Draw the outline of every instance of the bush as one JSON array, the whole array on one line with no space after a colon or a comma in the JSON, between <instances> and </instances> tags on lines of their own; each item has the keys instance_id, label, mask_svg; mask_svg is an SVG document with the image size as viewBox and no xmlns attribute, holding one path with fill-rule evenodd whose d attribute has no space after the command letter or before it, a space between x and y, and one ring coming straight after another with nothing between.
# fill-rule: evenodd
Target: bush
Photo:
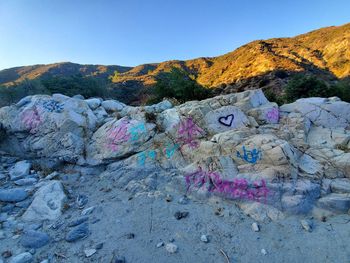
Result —
<instances>
[{"instance_id":1,"label":"bush","mask_svg":"<svg viewBox=\"0 0 350 263\"><path fill-rule=\"evenodd\" d=\"M69 96L73 96L79 94L86 98L93 97L103 97L108 96L107 82L101 79L97 79L92 77L84 77L80 75L73 75L75 76L61 77L52 77L42 80L42 83L45 87L50 93L60 93Z\"/></svg>"},{"instance_id":2,"label":"bush","mask_svg":"<svg viewBox=\"0 0 350 263\"><path fill-rule=\"evenodd\" d=\"M24 80L23 82L16 84L13 86L8 87L4 86L0 86L0 107L1 107L15 103L21 99L26 96L37 94L50 94L50 92L43 86L39 80Z\"/></svg>"},{"instance_id":3,"label":"bush","mask_svg":"<svg viewBox=\"0 0 350 263\"><path fill-rule=\"evenodd\" d=\"M338 97L342 100L348 102L350 102L350 80L342 80L344 81L340 81L332 87L332 88L334 95L332 96L336 96Z\"/></svg>"},{"instance_id":4,"label":"bush","mask_svg":"<svg viewBox=\"0 0 350 263\"><path fill-rule=\"evenodd\" d=\"M173 68L168 72L163 72L159 73L156 77L156 83L154 87L153 92L154 98L148 102L156 103L160 101L164 98L174 98L180 102L183 102L191 100L199 100L207 98L211 95L211 90L207 89L200 85L196 82L193 76L189 76L184 70L177 68Z\"/></svg>"},{"instance_id":5,"label":"bush","mask_svg":"<svg viewBox=\"0 0 350 263\"><path fill-rule=\"evenodd\" d=\"M284 100L288 103L293 102L299 98L318 97L327 97L334 96L335 91L323 81L313 76L295 75L287 85L285 89L285 93Z\"/></svg>"}]
</instances>

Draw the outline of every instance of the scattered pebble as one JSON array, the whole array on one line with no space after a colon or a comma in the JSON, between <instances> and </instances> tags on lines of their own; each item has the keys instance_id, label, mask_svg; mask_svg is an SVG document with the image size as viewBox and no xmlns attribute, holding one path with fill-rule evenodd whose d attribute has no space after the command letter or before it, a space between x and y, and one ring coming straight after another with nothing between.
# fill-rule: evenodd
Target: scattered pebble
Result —
<instances>
[{"instance_id":1,"label":"scattered pebble","mask_svg":"<svg viewBox=\"0 0 350 263\"><path fill-rule=\"evenodd\" d=\"M95 250L96 248L98 250L103 248L103 243L101 243L103 242L99 243L95 246Z\"/></svg>"},{"instance_id":2,"label":"scattered pebble","mask_svg":"<svg viewBox=\"0 0 350 263\"><path fill-rule=\"evenodd\" d=\"M39 248L44 246L48 244L50 239L48 235L46 233L38 231L33 230L29 230L23 234L20 242L23 247L28 248Z\"/></svg>"},{"instance_id":3,"label":"scattered pebble","mask_svg":"<svg viewBox=\"0 0 350 263\"><path fill-rule=\"evenodd\" d=\"M113 263L125 263L126 262L125 257L121 256L117 256L119 257L113 257L112 261L110 262Z\"/></svg>"},{"instance_id":4,"label":"scattered pebble","mask_svg":"<svg viewBox=\"0 0 350 263\"><path fill-rule=\"evenodd\" d=\"M29 252L26 252L22 253L10 259L9 263L27 263L32 262L33 256Z\"/></svg>"},{"instance_id":5,"label":"scattered pebble","mask_svg":"<svg viewBox=\"0 0 350 263\"><path fill-rule=\"evenodd\" d=\"M94 211L95 207L93 206L88 208L87 208L82 211L81 215L88 215L92 213Z\"/></svg>"},{"instance_id":6,"label":"scattered pebble","mask_svg":"<svg viewBox=\"0 0 350 263\"><path fill-rule=\"evenodd\" d=\"M85 249L84 252L86 257L90 257L96 253L98 251L95 249Z\"/></svg>"},{"instance_id":7,"label":"scattered pebble","mask_svg":"<svg viewBox=\"0 0 350 263\"><path fill-rule=\"evenodd\" d=\"M307 232L312 232L312 222L309 220L301 220L300 222L304 230L309 231Z\"/></svg>"},{"instance_id":8,"label":"scattered pebble","mask_svg":"<svg viewBox=\"0 0 350 263\"><path fill-rule=\"evenodd\" d=\"M264 255L267 255L267 251L265 249L261 249L261 253Z\"/></svg>"},{"instance_id":9,"label":"scattered pebble","mask_svg":"<svg viewBox=\"0 0 350 263\"><path fill-rule=\"evenodd\" d=\"M183 205L188 204L189 201L187 197L185 196L183 197L181 197L178 201L178 203Z\"/></svg>"},{"instance_id":10,"label":"scattered pebble","mask_svg":"<svg viewBox=\"0 0 350 263\"><path fill-rule=\"evenodd\" d=\"M134 239L135 235L134 233L128 233L126 236L127 239Z\"/></svg>"},{"instance_id":11,"label":"scattered pebble","mask_svg":"<svg viewBox=\"0 0 350 263\"><path fill-rule=\"evenodd\" d=\"M172 253L176 253L178 249L177 245L176 245L172 243L167 243L165 247L168 252L174 254Z\"/></svg>"},{"instance_id":12,"label":"scattered pebble","mask_svg":"<svg viewBox=\"0 0 350 263\"><path fill-rule=\"evenodd\" d=\"M71 221L68 225L68 227L73 227L81 224L85 222L89 219L87 216L82 216L84 217L80 217Z\"/></svg>"},{"instance_id":13,"label":"scattered pebble","mask_svg":"<svg viewBox=\"0 0 350 263\"><path fill-rule=\"evenodd\" d=\"M201 238L200 238L202 242L206 243L210 242L209 241L207 236L203 234L202 236L201 234Z\"/></svg>"},{"instance_id":14,"label":"scattered pebble","mask_svg":"<svg viewBox=\"0 0 350 263\"><path fill-rule=\"evenodd\" d=\"M177 211L174 215L174 217L178 220L183 219L181 218L186 218L189 214L189 212L183 212Z\"/></svg>"},{"instance_id":15,"label":"scattered pebble","mask_svg":"<svg viewBox=\"0 0 350 263\"><path fill-rule=\"evenodd\" d=\"M80 225L77 225L79 226L73 228L72 230L67 233L65 240L68 242L74 242L80 239L86 238L89 234L89 232L88 223L84 223Z\"/></svg>"},{"instance_id":16,"label":"scattered pebble","mask_svg":"<svg viewBox=\"0 0 350 263\"><path fill-rule=\"evenodd\" d=\"M164 246L164 242L160 242L158 243L157 243L156 247L159 248L163 246Z\"/></svg>"},{"instance_id":17,"label":"scattered pebble","mask_svg":"<svg viewBox=\"0 0 350 263\"><path fill-rule=\"evenodd\" d=\"M260 230L259 225L255 222L253 223L252 224L252 230L255 232L259 232Z\"/></svg>"},{"instance_id":18,"label":"scattered pebble","mask_svg":"<svg viewBox=\"0 0 350 263\"><path fill-rule=\"evenodd\" d=\"M165 199L167 202L171 202L173 199L171 195L167 194Z\"/></svg>"},{"instance_id":19,"label":"scattered pebble","mask_svg":"<svg viewBox=\"0 0 350 263\"><path fill-rule=\"evenodd\" d=\"M1 255L3 256L1 257L8 258L12 256L12 252L9 250L7 250L3 252L2 253Z\"/></svg>"}]
</instances>

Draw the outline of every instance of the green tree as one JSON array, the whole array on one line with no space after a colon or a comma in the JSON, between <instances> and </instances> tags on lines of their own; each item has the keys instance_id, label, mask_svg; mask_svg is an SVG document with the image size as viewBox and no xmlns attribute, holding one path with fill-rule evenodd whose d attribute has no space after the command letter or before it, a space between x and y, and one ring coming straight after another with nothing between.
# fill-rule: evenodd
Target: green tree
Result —
<instances>
[{"instance_id":1,"label":"green tree","mask_svg":"<svg viewBox=\"0 0 350 263\"><path fill-rule=\"evenodd\" d=\"M181 102L192 100L199 100L207 98L211 95L211 91L198 84L194 78L181 69L173 67L169 72L163 72L159 73L156 77L156 83L153 90L154 98L149 102L155 102L160 101L164 98L174 98Z\"/></svg>"},{"instance_id":2,"label":"green tree","mask_svg":"<svg viewBox=\"0 0 350 263\"><path fill-rule=\"evenodd\" d=\"M287 85L285 89L285 94L284 99L287 103L292 102L300 98L317 97L327 97L334 96L334 92L330 86L329 86L323 81L313 76L295 75Z\"/></svg>"}]
</instances>

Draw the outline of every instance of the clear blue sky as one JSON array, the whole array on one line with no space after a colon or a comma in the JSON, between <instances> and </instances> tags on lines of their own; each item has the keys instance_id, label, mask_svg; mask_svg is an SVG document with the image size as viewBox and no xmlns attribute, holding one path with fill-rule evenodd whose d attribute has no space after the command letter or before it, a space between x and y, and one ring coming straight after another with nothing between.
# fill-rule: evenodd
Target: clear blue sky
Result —
<instances>
[{"instance_id":1,"label":"clear blue sky","mask_svg":"<svg viewBox=\"0 0 350 263\"><path fill-rule=\"evenodd\" d=\"M0 0L0 69L17 66L68 61L89 64L114 64L130 66L173 59L187 59L205 56L217 56L233 50L243 44L258 39L292 36L327 26L344 24L350 22L350 0L243 0L93 0Z\"/></svg>"}]
</instances>

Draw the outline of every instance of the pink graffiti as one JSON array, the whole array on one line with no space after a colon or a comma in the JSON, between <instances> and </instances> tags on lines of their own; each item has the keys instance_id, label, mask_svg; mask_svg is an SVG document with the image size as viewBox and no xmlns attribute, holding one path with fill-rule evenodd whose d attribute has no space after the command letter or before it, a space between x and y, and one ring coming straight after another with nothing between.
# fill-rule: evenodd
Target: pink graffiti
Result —
<instances>
[{"instance_id":1,"label":"pink graffiti","mask_svg":"<svg viewBox=\"0 0 350 263\"><path fill-rule=\"evenodd\" d=\"M199 147L199 143L196 139L197 136L203 133L203 130L194 123L192 118L188 117L185 121L181 121L179 129L178 128L178 133L177 142L183 145L187 145L192 149Z\"/></svg>"},{"instance_id":2,"label":"pink graffiti","mask_svg":"<svg viewBox=\"0 0 350 263\"><path fill-rule=\"evenodd\" d=\"M36 106L35 105L32 109L28 109L24 111L21 115L21 120L25 127L27 129L31 132L29 133L36 133L38 129L42 122L42 119Z\"/></svg>"},{"instance_id":3,"label":"pink graffiti","mask_svg":"<svg viewBox=\"0 0 350 263\"><path fill-rule=\"evenodd\" d=\"M266 115L267 120L273 123L277 123L279 120L279 110L275 108L272 108L274 109L269 110Z\"/></svg>"},{"instance_id":4,"label":"pink graffiti","mask_svg":"<svg viewBox=\"0 0 350 263\"><path fill-rule=\"evenodd\" d=\"M128 126L129 122L127 120L123 120L119 126L112 128L107 132L107 148L108 148L113 151L114 151L118 150L118 145L129 140L130 139L130 135L128 132Z\"/></svg>"},{"instance_id":5,"label":"pink graffiti","mask_svg":"<svg viewBox=\"0 0 350 263\"><path fill-rule=\"evenodd\" d=\"M229 197L233 198L246 199L255 201L260 202L263 197L266 202L269 191L266 186L265 180L255 181L251 185L245 178L236 178L232 181L222 180L219 173L215 172L211 172L203 171L200 166L199 169L192 173L185 176L187 187L187 191L192 187L202 188L206 188L210 192L223 194Z\"/></svg>"}]
</instances>

